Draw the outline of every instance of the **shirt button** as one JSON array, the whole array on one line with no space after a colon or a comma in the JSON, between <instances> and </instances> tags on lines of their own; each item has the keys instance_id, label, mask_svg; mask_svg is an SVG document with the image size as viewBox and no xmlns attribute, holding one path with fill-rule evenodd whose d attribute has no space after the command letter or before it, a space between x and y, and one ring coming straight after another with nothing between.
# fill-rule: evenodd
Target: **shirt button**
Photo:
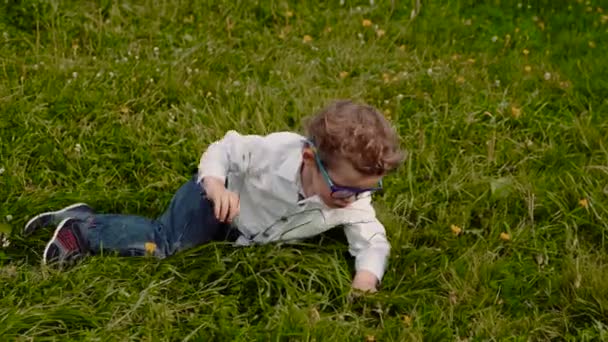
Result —
<instances>
[{"instance_id":1,"label":"shirt button","mask_svg":"<svg viewBox=\"0 0 608 342\"><path fill-rule=\"evenodd\" d=\"M288 218L284 216L279 219L283 222L287 222Z\"/></svg>"}]
</instances>

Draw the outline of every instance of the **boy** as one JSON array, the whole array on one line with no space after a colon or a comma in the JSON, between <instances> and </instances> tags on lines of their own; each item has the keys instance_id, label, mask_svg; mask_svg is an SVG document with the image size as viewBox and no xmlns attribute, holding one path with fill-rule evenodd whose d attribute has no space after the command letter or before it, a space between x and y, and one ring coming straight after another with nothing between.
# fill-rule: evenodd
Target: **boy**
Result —
<instances>
[{"instance_id":1,"label":"boy","mask_svg":"<svg viewBox=\"0 0 608 342\"><path fill-rule=\"evenodd\" d=\"M43 253L43 263L72 261L88 254L96 254L102 251L115 251L122 255L152 255L161 258L210 241L234 241L238 245L262 244L277 241L291 241L311 237L337 226L344 227L351 255L355 256L356 272L352 285L357 290L374 291L382 278L390 248L383 225L377 220L371 201L371 193L381 188L381 177L400 166L405 154L399 149L397 133L379 112L372 107L347 101L337 101L322 110L307 123L307 137L285 132L275 133L266 136L250 135L245 136L233 131L228 132L221 140L211 144L201 158L197 175L178 190L164 214L156 220L130 215L95 214L87 204L76 204L58 211L39 214L24 226L27 234L40 227L61 221Z\"/></svg>"}]
</instances>

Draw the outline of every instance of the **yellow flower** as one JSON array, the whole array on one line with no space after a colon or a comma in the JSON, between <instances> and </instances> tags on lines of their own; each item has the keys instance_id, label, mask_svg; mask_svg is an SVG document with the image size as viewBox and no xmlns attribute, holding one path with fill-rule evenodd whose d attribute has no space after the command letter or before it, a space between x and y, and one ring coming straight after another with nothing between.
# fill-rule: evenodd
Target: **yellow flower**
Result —
<instances>
[{"instance_id":1,"label":"yellow flower","mask_svg":"<svg viewBox=\"0 0 608 342\"><path fill-rule=\"evenodd\" d=\"M387 83L391 81L391 79L390 74L386 73L383 73L382 76L384 83Z\"/></svg>"},{"instance_id":2,"label":"yellow flower","mask_svg":"<svg viewBox=\"0 0 608 342\"><path fill-rule=\"evenodd\" d=\"M376 340L375 336L371 335L368 335L367 337L366 335L365 342L376 342Z\"/></svg>"},{"instance_id":3,"label":"yellow flower","mask_svg":"<svg viewBox=\"0 0 608 342\"><path fill-rule=\"evenodd\" d=\"M362 22L362 26L364 27L368 27L372 26L372 21L368 19L364 19Z\"/></svg>"},{"instance_id":4,"label":"yellow flower","mask_svg":"<svg viewBox=\"0 0 608 342\"><path fill-rule=\"evenodd\" d=\"M379 30L376 30L376 33L377 37L381 37L385 35L385 31L381 29L377 29Z\"/></svg>"},{"instance_id":5,"label":"yellow flower","mask_svg":"<svg viewBox=\"0 0 608 342\"><path fill-rule=\"evenodd\" d=\"M304 35L303 37L303 41L304 43L308 43L312 41L314 39L309 35Z\"/></svg>"},{"instance_id":6,"label":"yellow flower","mask_svg":"<svg viewBox=\"0 0 608 342\"><path fill-rule=\"evenodd\" d=\"M583 198L579 200L579 205L584 208L587 209L589 207L589 203L587 199L585 198Z\"/></svg>"},{"instance_id":7,"label":"yellow flower","mask_svg":"<svg viewBox=\"0 0 608 342\"><path fill-rule=\"evenodd\" d=\"M450 227L451 230L454 235L460 235L462 232L462 228L456 225L452 224Z\"/></svg>"},{"instance_id":8,"label":"yellow flower","mask_svg":"<svg viewBox=\"0 0 608 342\"><path fill-rule=\"evenodd\" d=\"M462 76L458 76L456 79L456 83L457 83L461 84L465 82L465 78Z\"/></svg>"},{"instance_id":9,"label":"yellow flower","mask_svg":"<svg viewBox=\"0 0 608 342\"><path fill-rule=\"evenodd\" d=\"M412 317L406 314L402 317L403 322L406 327L410 327L412 324Z\"/></svg>"},{"instance_id":10,"label":"yellow flower","mask_svg":"<svg viewBox=\"0 0 608 342\"><path fill-rule=\"evenodd\" d=\"M537 24L538 26L541 30L542 31L546 30L545 29L545 23L543 21L539 21Z\"/></svg>"},{"instance_id":11,"label":"yellow flower","mask_svg":"<svg viewBox=\"0 0 608 342\"><path fill-rule=\"evenodd\" d=\"M503 241L509 241L511 239L510 234L509 234L505 232L501 232L500 237Z\"/></svg>"},{"instance_id":12,"label":"yellow flower","mask_svg":"<svg viewBox=\"0 0 608 342\"><path fill-rule=\"evenodd\" d=\"M194 16L191 14L183 18L183 22L189 24L190 24L194 22Z\"/></svg>"},{"instance_id":13,"label":"yellow flower","mask_svg":"<svg viewBox=\"0 0 608 342\"><path fill-rule=\"evenodd\" d=\"M404 51L405 51L406 47L405 45L400 45L399 48L399 50Z\"/></svg>"},{"instance_id":14,"label":"yellow flower","mask_svg":"<svg viewBox=\"0 0 608 342\"><path fill-rule=\"evenodd\" d=\"M524 67L524 70L527 72L531 72L532 69L531 66L527 65Z\"/></svg>"},{"instance_id":15,"label":"yellow flower","mask_svg":"<svg viewBox=\"0 0 608 342\"><path fill-rule=\"evenodd\" d=\"M332 32L332 28L330 27L326 27L324 31L327 33L331 33Z\"/></svg>"},{"instance_id":16,"label":"yellow flower","mask_svg":"<svg viewBox=\"0 0 608 342\"><path fill-rule=\"evenodd\" d=\"M471 58L470 57L467 61L467 63L472 64L473 64L477 61L475 59Z\"/></svg>"},{"instance_id":17,"label":"yellow flower","mask_svg":"<svg viewBox=\"0 0 608 342\"><path fill-rule=\"evenodd\" d=\"M156 244L152 242L146 242L144 246L145 248L146 253L150 255L154 254L154 253L156 249Z\"/></svg>"},{"instance_id":18,"label":"yellow flower","mask_svg":"<svg viewBox=\"0 0 608 342\"><path fill-rule=\"evenodd\" d=\"M529 54L529 50L527 49L525 49L522 51L524 55L528 55Z\"/></svg>"},{"instance_id":19,"label":"yellow flower","mask_svg":"<svg viewBox=\"0 0 608 342\"><path fill-rule=\"evenodd\" d=\"M386 108L388 109L384 109L383 113L385 117L389 120L391 119L391 113L392 113L390 109Z\"/></svg>"},{"instance_id":20,"label":"yellow flower","mask_svg":"<svg viewBox=\"0 0 608 342\"><path fill-rule=\"evenodd\" d=\"M521 109L515 106L512 106L511 109L511 113L514 118L519 118L521 115Z\"/></svg>"},{"instance_id":21,"label":"yellow flower","mask_svg":"<svg viewBox=\"0 0 608 342\"><path fill-rule=\"evenodd\" d=\"M589 47L592 48L596 48L596 43L593 41L589 41L588 44Z\"/></svg>"},{"instance_id":22,"label":"yellow flower","mask_svg":"<svg viewBox=\"0 0 608 342\"><path fill-rule=\"evenodd\" d=\"M349 72L345 71L341 71L339 74L339 76L342 80L343 79L349 76Z\"/></svg>"},{"instance_id":23,"label":"yellow flower","mask_svg":"<svg viewBox=\"0 0 608 342\"><path fill-rule=\"evenodd\" d=\"M287 18L289 18L293 17L293 11L289 10L288 9L285 14Z\"/></svg>"}]
</instances>

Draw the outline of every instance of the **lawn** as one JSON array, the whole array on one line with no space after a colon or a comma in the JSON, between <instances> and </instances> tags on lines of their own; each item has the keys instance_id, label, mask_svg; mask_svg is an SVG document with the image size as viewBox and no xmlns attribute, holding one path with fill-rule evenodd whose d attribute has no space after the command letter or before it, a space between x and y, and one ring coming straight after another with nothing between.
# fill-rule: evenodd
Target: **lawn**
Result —
<instances>
[{"instance_id":1,"label":"lawn","mask_svg":"<svg viewBox=\"0 0 608 342\"><path fill-rule=\"evenodd\" d=\"M130 340L349 341L608 340L608 33L607 1L516 1L416 0L303 2L291 1L109 1L22 0L0 2L0 226L10 233L10 246L0 249L0 340ZM351 98L377 106L395 124L410 155L404 165L385 181L386 190L374 199L392 245L389 265L379 293L354 297L349 288L354 266L340 230L300 244L237 248L218 242L160 261L149 258L94 257L64 271L40 266L41 254L52 228L24 238L20 228L36 213L84 201L100 212L158 216L178 187L190 177L207 145L232 128L244 133L264 134L279 130L301 130L302 119L335 98Z\"/></svg>"}]
</instances>

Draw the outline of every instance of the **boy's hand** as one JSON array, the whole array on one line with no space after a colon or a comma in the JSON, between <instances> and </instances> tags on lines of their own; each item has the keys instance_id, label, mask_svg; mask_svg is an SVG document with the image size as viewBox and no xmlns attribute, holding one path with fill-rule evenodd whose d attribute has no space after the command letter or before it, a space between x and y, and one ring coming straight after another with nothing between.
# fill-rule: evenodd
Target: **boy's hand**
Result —
<instances>
[{"instance_id":1,"label":"boy's hand","mask_svg":"<svg viewBox=\"0 0 608 342\"><path fill-rule=\"evenodd\" d=\"M214 205L214 212L215 216L219 221L224 222L231 223L234 218L239 213L240 207L240 201L237 194L226 189L223 182L219 179L212 177L206 177L203 182L203 186L208 198L209 198Z\"/></svg>"},{"instance_id":2,"label":"boy's hand","mask_svg":"<svg viewBox=\"0 0 608 342\"><path fill-rule=\"evenodd\" d=\"M364 270L357 272L353 280L352 285L353 289L365 292L377 292L377 288L376 288L378 281L375 275L368 271Z\"/></svg>"}]
</instances>

